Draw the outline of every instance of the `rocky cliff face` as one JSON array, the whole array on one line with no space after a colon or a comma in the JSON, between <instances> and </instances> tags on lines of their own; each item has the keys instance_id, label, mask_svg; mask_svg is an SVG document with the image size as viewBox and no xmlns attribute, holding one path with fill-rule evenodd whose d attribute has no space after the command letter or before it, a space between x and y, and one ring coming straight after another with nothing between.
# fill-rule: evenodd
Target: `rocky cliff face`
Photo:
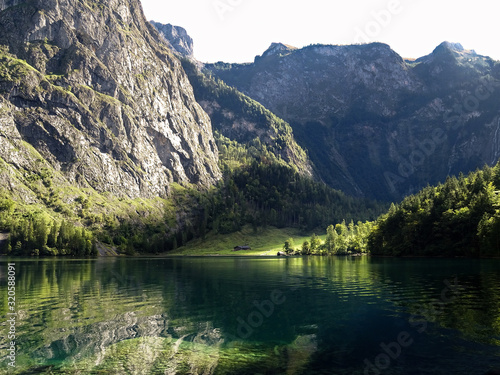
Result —
<instances>
[{"instance_id":1,"label":"rocky cliff face","mask_svg":"<svg viewBox=\"0 0 500 375\"><path fill-rule=\"evenodd\" d=\"M192 54L192 48L184 48L185 45L192 45L192 40L186 33L184 29L177 26L167 25L151 21L166 40L182 58L184 68L193 87L194 93L198 102L211 118L213 128L223 136L248 147L255 146L255 140L269 150L276 158L294 168L301 174L314 177L313 166L303 149L297 144L290 126L283 120L274 115L267 109L247 96L206 74L202 69L203 64L195 59ZM279 43L273 43L266 55L283 54L296 48Z\"/></svg>"},{"instance_id":2,"label":"rocky cliff face","mask_svg":"<svg viewBox=\"0 0 500 375\"><path fill-rule=\"evenodd\" d=\"M42 164L59 172L69 183L131 197L166 196L172 182L209 186L221 177L217 164L218 152L213 139L210 119L194 99L192 89L179 61L165 45L156 30L146 21L139 0L74 1L64 0L2 0L0 4L0 75L0 156L4 161L2 169L4 184L24 171L37 170Z\"/></svg>"},{"instance_id":3,"label":"rocky cliff face","mask_svg":"<svg viewBox=\"0 0 500 375\"><path fill-rule=\"evenodd\" d=\"M460 45L444 42L433 53L414 61L405 61L387 45L377 43L366 45L342 46L316 45L297 50L276 43L252 64L217 64L205 66L218 77L258 101L291 124L297 141L308 150L323 179L332 186L352 194L383 199L397 199L422 187L445 179L448 174L459 174L496 161L500 155L499 129L500 123L500 106L496 99L500 93L500 64L491 59L463 49Z\"/></svg>"},{"instance_id":4,"label":"rocky cliff face","mask_svg":"<svg viewBox=\"0 0 500 375\"><path fill-rule=\"evenodd\" d=\"M193 59L194 58L193 47L193 39L190 37L185 29L179 26L175 26L170 24L162 24L154 21L150 21L151 23L159 32L165 39L167 43L171 48L173 50L177 52L182 56Z\"/></svg>"}]
</instances>

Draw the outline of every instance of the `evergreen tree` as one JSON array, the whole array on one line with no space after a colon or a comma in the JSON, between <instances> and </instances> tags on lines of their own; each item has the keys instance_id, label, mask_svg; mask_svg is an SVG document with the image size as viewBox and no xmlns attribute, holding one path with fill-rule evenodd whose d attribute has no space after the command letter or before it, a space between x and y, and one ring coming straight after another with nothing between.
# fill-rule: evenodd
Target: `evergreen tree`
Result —
<instances>
[{"instance_id":1,"label":"evergreen tree","mask_svg":"<svg viewBox=\"0 0 500 375\"><path fill-rule=\"evenodd\" d=\"M301 250L301 254L304 255L310 255L311 253L311 248L310 244L307 240L303 242Z\"/></svg>"},{"instance_id":2,"label":"evergreen tree","mask_svg":"<svg viewBox=\"0 0 500 375\"><path fill-rule=\"evenodd\" d=\"M289 239L285 241L285 243L283 247L284 251L288 254L294 251L294 242L293 238L289 238Z\"/></svg>"},{"instance_id":3,"label":"evergreen tree","mask_svg":"<svg viewBox=\"0 0 500 375\"><path fill-rule=\"evenodd\" d=\"M313 252L319 249L320 244L321 246L321 240L315 235L317 234L313 234L310 240L310 248Z\"/></svg>"},{"instance_id":4,"label":"evergreen tree","mask_svg":"<svg viewBox=\"0 0 500 375\"><path fill-rule=\"evenodd\" d=\"M327 234L325 244L326 249L328 254L333 254L335 251L335 245L337 241L338 234L333 225L329 225L327 229Z\"/></svg>"}]
</instances>

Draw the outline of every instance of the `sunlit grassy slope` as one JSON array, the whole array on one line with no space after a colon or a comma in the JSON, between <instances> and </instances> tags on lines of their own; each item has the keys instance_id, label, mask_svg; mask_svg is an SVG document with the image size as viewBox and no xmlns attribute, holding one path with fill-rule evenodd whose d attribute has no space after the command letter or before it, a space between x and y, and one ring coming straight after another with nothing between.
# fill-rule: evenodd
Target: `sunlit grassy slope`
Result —
<instances>
[{"instance_id":1,"label":"sunlit grassy slope","mask_svg":"<svg viewBox=\"0 0 500 375\"><path fill-rule=\"evenodd\" d=\"M284 241L291 237L294 239L295 247L299 248L304 241L309 239L312 234L307 235L297 229L289 228L280 229L273 227L269 227L265 229L259 229L255 232L251 226L246 226L240 231L229 234L214 234L210 233L203 239L197 239L190 242L186 245L166 254L167 255L232 255L236 256L261 255L276 255L278 251L283 250ZM249 245L252 250L238 251L233 251L233 247L241 245ZM317 233L320 237L323 241L325 236L322 233Z\"/></svg>"}]
</instances>

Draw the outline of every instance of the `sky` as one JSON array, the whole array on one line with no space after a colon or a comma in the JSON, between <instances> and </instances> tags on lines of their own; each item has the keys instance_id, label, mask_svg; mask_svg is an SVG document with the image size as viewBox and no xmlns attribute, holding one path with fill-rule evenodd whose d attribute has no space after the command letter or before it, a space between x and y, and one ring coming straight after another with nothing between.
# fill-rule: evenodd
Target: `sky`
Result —
<instances>
[{"instance_id":1,"label":"sky","mask_svg":"<svg viewBox=\"0 0 500 375\"><path fill-rule=\"evenodd\" d=\"M386 43L404 58L417 58L428 54L443 41L459 43L466 49L473 49L479 54L500 60L500 23L497 18L500 7L497 1L487 0L464 1L459 0L269 0L141 0L146 17L150 20L182 26L194 40L194 56L202 62L252 62L256 55L260 55L274 42L279 42L300 48L312 44L331 44L335 45L374 42Z\"/></svg>"}]
</instances>

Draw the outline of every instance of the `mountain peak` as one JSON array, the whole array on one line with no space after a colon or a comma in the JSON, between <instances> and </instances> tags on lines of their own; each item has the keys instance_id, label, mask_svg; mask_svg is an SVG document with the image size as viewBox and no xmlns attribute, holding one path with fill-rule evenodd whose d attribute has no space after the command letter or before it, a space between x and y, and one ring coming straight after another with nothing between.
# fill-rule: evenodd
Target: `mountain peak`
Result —
<instances>
[{"instance_id":1,"label":"mountain peak","mask_svg":"<svg viewBox=\"0 0 500 375\"><path fill-rule=\"evenodd\" d=\"M287 54L297 49L296 47L282 43L277 43L273 42L270 46L262 55L263 56L257 56L261 58L262 58L275 55L280 55Z\"/></svg>"},{"instance_id":2,"label":"mountain peak","mask_svg":"<svg viewBox=\"0 0 500 375\"><path fill-rule=\"evenodd\" d=\"M454 43L446 41L442 42L434 51L435 52L439 50L444 49L453 51L458 52L463 52L465 51L463 46L459 43Z\"/></svg>"},{"instance_id":3,"label":"mountain peak","mask_svg":"<svg viewBox=\"0 0 500 375\"><path fill-rule=\"evenodd\" d=\"M164 24L153 21L149 21L160 33L166 40L168 44L173 50L177 52L182 56L190 58L194 58L193 49L193 39L190 37L185 29L179 26L175 26L171 24Z\"/></svg>"},{"instance_id":4,"label":"mountain peak","mask_svg":"<svg viewBox=\"0 0 500 375\"><path fill-rule=\"evenodd\" d=\"M415 61L418 63L429 63L438 61L443 62L449 62L454 63L465 58L478 57L477 53L473 50L468 50L463 47L460 43L454 43L446 41L436 47L431 54L421 57Z\"/></svg>"},{"instance_id":5,"label":"mountain peak","mask_svg":"<svg viewBox=\"0 0 500 375\"><path fill-rule=\"evenodd\" d=\"M477 53L473 50L468 50L463 47L460 43L453 43L446 41L442 43L433 51L433 55L439 54L444 52L445 53L452 53L464 56L477 56Z\"/></svg>"}]
</instances>

